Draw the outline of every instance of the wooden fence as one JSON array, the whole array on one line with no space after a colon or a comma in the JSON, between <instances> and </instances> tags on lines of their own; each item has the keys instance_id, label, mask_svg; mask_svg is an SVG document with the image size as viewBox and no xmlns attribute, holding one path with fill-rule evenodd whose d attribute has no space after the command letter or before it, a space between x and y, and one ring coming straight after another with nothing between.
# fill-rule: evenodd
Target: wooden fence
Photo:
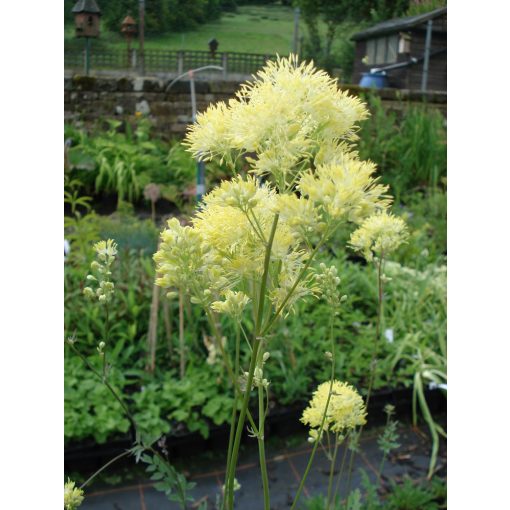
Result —
<instances>
[{"instance_id":1,"label":"wooden fence","mask_svg":"<svg viewBox=\"0 0 510 510\"><path fill-rule=\"evenodd\" d=\"M221 77L225 77L230 74L251 75L262 67L266 61L275 57L273 55L231 52L216 53L214 57L208 51L184 51L144 50L144 65L146 74L158 73L181 74L187 70L208 65L222 66L223 71L217 74ZM90 70L121 70L138 73L141 71L141 59L138 51L134 48L129 55L127 50L92 50L90 57ZM82 71L85 67L85 52L77 50L65 50L64 55L65 70Z\"/></svg>"}]
</instances>

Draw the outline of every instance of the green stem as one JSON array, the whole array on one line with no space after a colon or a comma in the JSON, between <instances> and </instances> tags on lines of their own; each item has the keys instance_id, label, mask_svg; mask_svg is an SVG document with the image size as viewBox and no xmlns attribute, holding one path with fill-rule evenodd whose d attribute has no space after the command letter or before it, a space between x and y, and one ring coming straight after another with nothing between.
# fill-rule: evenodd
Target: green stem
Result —
<instances>
[{"instance_id":1,"label":"green stem","mask_svg":"<svg viewBox=\"0 0 510 510\"><path fill-rule=\"evenodd\" d=\"M229 438L227 457L227 462L223 495L222 508L225 508L226 500L225 496L227 493L228 483L227 474L229 471L234 438L235 426L237 414L237 407L239 395L237 384L234 383L234 401L231 420ZM236 334L235 357L235 365L234 374L239 374L240 342L240 325L236 322Z\"/></svg>"},{"instance_id":2,"label":"green stem","mask_svg":"<svg viewBox=\"0 0 510 510\"><path fill-rule=\"evenodd\" d=\"M376 372L376 367L378 351L379 342L381 334L382 305L383 295L382 268L383 257L382 253L377 267L378 287L378 301L376 325L376 334L373 353L370 365L371 369L371 373L370 378L366 401L366 408L368 409L371 394L375 380Z\"/></svg>"},{"instance_id":3,"label":"green stem","mask_svg":"<svg viewBox=\"0 0 510 510\"><path fill-rule=\"evenodd\" d=\"M72 343L70 346L74 352L78 355L90 370L102 381L122 407L127 417L130 422L133 431L137 429L136 421L134 419L126 404L123 401L117 394L113 387L110 384L90 363L78 350Z\"/></svg>"},{"instance_id":4,"label":"green stem","mask_svg":"<svg viewBox=\"0 0 510 510\"><path fill-rule=\"evenodd\" d=\"M265 451L264 423L265 419L264 393L264 389L261 382L258 387L259 421L258 442L260 466L262 478L264 501L264 510L270 510L269 484L268 479Z\"/></svg>"},{"instance_id":5,"label":"green stem","mask_svg":"<svg viewBox=\"0 0 510 510\"><path fill-rule=\"evenodd\" d=\"M104 470L112 464L118 460L130 454L132 452L128 451L125 451L109 461L98 470L89 477L80 487L80 489L82 489L88 485L92 480Z\"/></svg>"},{"instance_id":6,"label":"green stem","mask_svg":"<svg viewBox=\"0 0 510 510\"><path fill-rule=\"evenodd\" d=\"M240 443L244 425L253 379L254 372L257 362L259 349L261 342L260 331L264 309L265 296L269 271L270 260L273 243L280 214L276 213L273 222L265 253L263 276L260 288L259 301L257 309L257 318L254 333L254 341L245 393L243 400L235 437L231 463L229 467L228 480L228 506L229 510L233 510L233 486L239 451Z\"/></svg>"},{"instance_id":7,"label":"green stem","mask_svg":"<svg viewBox=\"0 0 510 510\"><path fill-rule=\"evenodd\" d=\"M341 479L342 479L343 474L346 460L348 451L347 444L347 440L349 436L347 436L344 443L344 452L343 452L341 464L339 472L335 486L335 490L333 496L333 501L336 501Z\"/></svg>"},{"instance_id":8,"label":"green stem","mask_svg":"<svg viewBox=\"0 0 510 510\"><path fill-rule=\"evenodd\" d=\"M299 283L311 264L315 256L319 250L325 242L337 229L341 223L337 223L330 231L327 230L314 249L311 253L310 256L300 272L289 292L273 316L265 325L262 331L261 336L265 336L270 329L274 323L279 317L282 311L286 305L288 301L292 296Z\"/></svg>"},{"instance_id":9,"label":"green stem","mask_svg":"<svg viewBox=\"0 0 510 510\"><path fill-rule=\"evenodd\" d=\"M223 360L232 383L237 391L239 396L242 392L239 385L238 379L239 373L239 366L236 373L234 374L229 358L222 345L221 340L221 336L218 329L215 321L209 309L204 307L207 317L217 341ZM249 410L247 410L247 416L251 426L255 434L258 434L258 429Z\"/></svg>"},{"instance_id":10,"label":"green stem","mask_svg":"<svg viewBox=\"0 0 510 510\"><path fill-rule=\"evenodd\" d=\"M382 275L382 266L384 254L381 252L377 268L378 284L378 302L376 324L376 335L370 367L371 371L365 404L367 411L376 375L376 365L380 335L382 312L383 286ZM350 489L351 477L355 454L356 452L352 450L349 464L348 479L348 493ZM358 441L361 436L364 427L362 424L358 436Z\"/></svg>"},{"instance_id":11,"label":"green stem","mask_svg":"<svg viewBox=\"0 0 510 510\"><path fill-rule=\"evenodd\" d=\"M333 502L333 506L335 501L331 501L332 489L333 484L334 472L339 444L338 437L338 432L335 437L335 443L333 457L332 456L330 471L328 484L327 501L326 509L329 510Z\"/></svg>"},{"instance_id":12,"label":"green stem","mask_svg":"<svg viewBox=\"0 0 510 510\"><path fill-rule=\"evenodd\" d=\"M334 313L332 312L330 320L330 333L332 360L330 385L328 395L325 406L324 412L322 417L317 439L314 444L309 460L302 478L292 505L290 510L294 510L299 500L300 496L305 484L305 482L310 470L319 444L321 440L328 409L331 397L335 371L335 343L333 337L333 323Z\"/></svg>"},{"instance_id":13,"label":"green stem","mask_svg":"<svg viewBox=\"0 0 510 510\"><path fill-rule=\"evenodd\" d=\"M252 385L258 350L260 345L260 339L256 338L253 348L252 358L250 364L245 392L239 418L237 425L231 460L227 480L228 490L227 503L227 507L229 510L233 510L233 486L241 438L242 434Z\"/></svg>"}]
</instances>

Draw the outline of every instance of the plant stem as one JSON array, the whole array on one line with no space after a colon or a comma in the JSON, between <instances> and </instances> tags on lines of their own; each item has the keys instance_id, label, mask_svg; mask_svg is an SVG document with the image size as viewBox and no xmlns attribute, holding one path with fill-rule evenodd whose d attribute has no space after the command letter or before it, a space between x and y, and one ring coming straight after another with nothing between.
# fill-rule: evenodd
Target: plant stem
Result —
<instances>
[{"instance_id":1,"label":"plant stem","mask_svg":"<svg viewBox=\"0 0 510 510\"><path fill-rule=\"evenodd\" d=\"M114 389L110 384L90 363L78 350L74 345L70 344L70 346L75 353L80 357L91 371L102 381L122 407L131 425L132 431L133 433L137 427L136 422L133 417L127 406L123 401L121 397L117 395L116 391Z\"/></svg>"},{"instance_id":2,"label":"plant stem","mask_svg":"<svg viewBox=\"0 0 510 510\"><path fill-rule=\"evenodd\" d=\"M376 366L380 333L382 313L383 288L382 273L382 266L384 255L382 251L377 266L378 290L378 300L376 324L376 336L374 344L374 348L370 365L371 371L367 393L367 396L365 404L367 412L376 374ZM347 494L349 493L355 454L355 450L352 450L349 463L348 478L348 487ZM358 441L361 436L364 427L362 424L358 436Z\"/></svg>"},{"instance_id":3,"label":"plant stem","mask_svg":"<svg viewBox=\"0 0 510 510\"><path fill-rule=\"evenodd\" d=\"M227 504L229 510L233 510L233 486L237 462L240 443L242 434L252 385L258 350L260 345L260 339L256 338L254 342L253 351L248 374L247 382L239 418L237 425L231 460L227 480L228 490Z\"/></svg>"},{"instance_id":4,"label":"plant stem","mask_svg":"<svg viewBox=\"0 0 510 510\"><path fill-rule=\"evenodd\" d=\"M82 489L86 486L98 475L104 470L112 464L118 460L130 454L132 452L128 451L125 451L112 459L100 468L87 479L79 488Z\"/></svg>"},{"instance_id":5,"label":"plant stem","mask_svg":"<svg viewBox=\"0 0 510 510\"><path fill-rule=\"evenodd\" d=\"M341 481L344 469L348 451L347 444L347 440L350 436L347 436L344 441L344 452L343 452L341 464L339 472L335 486L335 490L333 496L333 502L336 501L337 494L339 490L340 482Z\"/></svg>"},{"instance_id":6,"label":"plant stem","mask_svg":"<svg viewBox=\"0 0 510 510\"><path fill-rule=\"evenodd\" d=\"M300 496L305 484L305 482L310 470L319 444L321 440L328 409L332 393L332 389L335 372L335 343L333 337L333 323L334 313L332 312L330 320L330 329L331 351L332 355L331 376L329 391L317 438L314 444L309 460L302 478L292 505L290 510L294 510L299 500Z\"/></svg>"},{"instance_id":7,"label":"plant stem","mask_svg":"<svg viewBox=\"0 0 510 510\"><path fill-rule=\"evenodd\" d=\"M225 475L224 491L223 494L222 508L225 508L226 500L225 496L228 490L228 484L227 473L229 472L234 438L235 426L237 414L237 407L239 396L238 387L234 380L234 399L231 422L230 426L229 441L227 453L227 465ZM239 373L240 343L240 325L236 322L236 334L235 357L235 362L234 375L236 378Z\"/></svg>"},{"instance_id":8,"label":"plant stem","mask_svg":"<svg viewBox=\"0 0 510 510\"><path fill-rule=\"evenodd\" d=\"M180 363L179 367L180 378L183 379L185 374L185 356L184 333L184 312L183 295L183 291L181 288L179 291L179 347Z\"/></svg>"},{"instance_id":9,"label":"plant stem","mask_svg":"<svg viewBox=\"0 0 510 510\"><path fill-rule=\"evenodd\" d=\"M247 382L235 436L231 462L229 467L228 480L228 506L229 510L233 510L233 486L241 438L252 386L254 371L257 363L259 347L261 343L261 339L259 335L261 327L264 310L265 296L269 271L270 259L273 243L280 214L276 213L273 222L265 253L263 276L260 287L259 302L257 310L257 318L254 333L254 341Z\"/></svg>"},{"instance_id":10,"label":"plant stem","mask_svg":"<svg viewBox=\"0 0 510 510\"><path fill-rule=\"evenodd\" d=\"M221 336L218 329L215 321L209 309L204 308L210 325L216 338L217 343L219 347L223 360L232 383L237 390L239 396L242 392L239 385L238 379L239 373L239 366L235 375L230 364L229 358L222 345L221 340ZM248 408L247 412L247 416L251 426L256 435L258 433L258 429Z\"/></svg>"},{"instance_id":11,"label":"plant stem","mask_svg":"<svg viewBox=\"0 0 510 510\"><path fill-rule=\"evenodd\" d=\"M264 398L264 389L261 382L258 387L259 419L258 442L260 466L262 478L264 501L264 510L270 510L269 484L268 479L265 451L264 424L265 419Z\"/></svg>"},{"instance_id":12,"label":"plant stem","mask_svg":"<svg viewBox=\"0 0 510 510\"><path fill-rule=\"evenodd\" d=\"M332 456L330 471L328 484L327 501L326 509L329 510L333 502L334 505L334 501L331 501L334 472L339 444L338 438L339 434L337 433L335 436L335 443L333 457Z\"/></svg>"},{"instance_id":13,"label":"plant stem","mask_svg":"<svg viewBox=\"0 0 510 510\"><path fill-rule=\"evenodd\" d=\"M382 305L383 297L382 267L383 259L383 254L381 253L377 268L378 290L378 300L376 324L376 335L374 344L374 348L370 365L371 371L368 390L367 389L366 408L368 409L370 399L376 374L376 367L379 343L381 332Z\"/></svg>"}]
</instances>

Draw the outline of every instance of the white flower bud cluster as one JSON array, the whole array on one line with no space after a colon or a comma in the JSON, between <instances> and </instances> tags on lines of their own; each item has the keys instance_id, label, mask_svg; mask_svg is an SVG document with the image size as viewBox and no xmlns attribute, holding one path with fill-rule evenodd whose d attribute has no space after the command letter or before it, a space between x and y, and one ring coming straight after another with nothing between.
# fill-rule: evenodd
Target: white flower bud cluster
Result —
<instances>
[{"instance_id":1,"label":"white flower bud cluster","mask_svg":"<svg viewBox=\"0 0 510 510\"><path fill-rule=\"evenodd\" d=\"M256 367L254 371L253 382L253 387L262 387L266 389L268 388L270 383L267 379L263 377L263 369L264 365L270 356L270 352L265 352L262 357L260 364Z\"/></svg>"},{"instance_id":2,"label":"white flower bud cluster","mask_svg":"<svg viewBox=\"0 0 510 510\"><path fill-rule=\"evenodd\" d=\"M112 239L105 241L100 241L94 245L97 259L91 263L91 269L95 274L89 274L86 278L91 284L96 283L97 287L94 292L92 287L88 286L84 288L83 292L86 297L92 299L96 299L103 304L110 302L114 292L114 283L110 281L111 271L111 267L117 254L117 245Z\"/></svg>"},{"instance_id":3,"label":"white flower bud cluster","mask_svg":"<svg viewBox=\"0 0 510 510\"><path fill-rule=\"evenodd\" d=\"M347 298L346 294L341 296L338 287L341 281L340 277L338 277L338 272L335 266L327 267L324 263L320 263L320 271L316 276L316 281L321 292L324 298L328 304L335 308L339 307Z\"/></svg>"}]
</instances>

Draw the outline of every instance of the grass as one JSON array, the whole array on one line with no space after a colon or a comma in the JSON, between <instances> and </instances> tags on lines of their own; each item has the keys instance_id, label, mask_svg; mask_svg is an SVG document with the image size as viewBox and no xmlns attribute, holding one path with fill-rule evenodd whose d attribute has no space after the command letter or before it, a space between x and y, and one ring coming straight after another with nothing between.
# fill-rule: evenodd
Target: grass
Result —
<instances>
[{"instance_id":1,"label":"grass","mask_svg":"<svg viewBox=\"0 0 510 510\"><path fill-rule=\"evenodd\" d=\"M201 25L197 29L183 32L172 32L146 36L145 49L171 50L201 50L208 51L208 41L215 37L219 42L218 52L245 52L250 53L287 55L292 51L293 43L294 19L294 11L292 7L277 5L247 5L238 7L236 12L225 12L220 19ZM97 49L126 49L126 43L120 32L109 32L102 29L100 38L93 41L93 46ZM66 49L83 49L84 45L83 41L76 39L74 35L74 25L65 25L64 42ZM353 31L351 27L347 25L337 29L337 35L334 47L340 43L340 38L346 36L346 28L349 33ZM301 17L299 25L299 34L301 39L306 33L306 27ZM321 24L320 29L325 34L325 25ZM138 42L134 41L133 47L138 47Z\"/></svg>"},{"instance_id":2,"label":"grass","mask_svg":"<svg viewBox=\"0 0 510 510\"><path fill-rule=\"evenodd\" d=\"M271 54L278 53L283 55L291 52L292 48L294 21L293 8L275 5L261 6L249 5L239 7L236 13L225 12L220 19L200 26L196 29L191 31L165 33L146 37L145 44L146 49L173 50L208 50L208 41L214 37L219 41L218 51L241 52ZM103 30L99 39L93 43L97 48L112 49L122 49L126 48L126 43L120 33L108 32ZM65 48L83 47L83 42L74 38L74 25L66 25L65 30ZM300 35L304 34L305 26L301 20L300 27Z\"/></svg>"}]
</instances>

